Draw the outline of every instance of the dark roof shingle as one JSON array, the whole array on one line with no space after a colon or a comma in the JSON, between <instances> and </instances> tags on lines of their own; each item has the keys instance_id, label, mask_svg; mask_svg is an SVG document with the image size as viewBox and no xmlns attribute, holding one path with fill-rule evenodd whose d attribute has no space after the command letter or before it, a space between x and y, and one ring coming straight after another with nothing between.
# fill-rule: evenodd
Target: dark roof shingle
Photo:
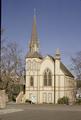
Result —
<instances>
[{"instance_id":1,"label":"dark roof shingle","mask_svg":"<svg viewBox=\"0 0 81 120\"><path fill-rule=\"evenodd\" d=\"M74 78L74 76L72 74L61 61L60 63L60 67L61 69L64 73L66 75Z\"/></svg>"},{"instance_id":2,"label":"dark roof shingle","mask_svg":"<svg viewBox=\"0 0 81 120\"><path fill-rule=\"evenodd\" d=\"M30 51L26 56L26 58L37 58L42 59L43 58L42 55L37 52L31 53Z\"/></svg>"}]
</instances>

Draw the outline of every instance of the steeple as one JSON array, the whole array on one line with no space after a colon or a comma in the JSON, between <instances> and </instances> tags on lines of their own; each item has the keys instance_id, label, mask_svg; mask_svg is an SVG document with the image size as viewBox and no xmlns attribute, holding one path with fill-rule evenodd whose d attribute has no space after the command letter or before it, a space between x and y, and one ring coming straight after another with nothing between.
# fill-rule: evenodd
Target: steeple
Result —
<instances>
[{"instance_id":1,"label":"steeple","mask_svg":"<svg viewBox=\"0 0 81 120\"><path fill-rule=\"evenodd\" d=\"M37 58L42 59L43 58L41 54L39 52L39 43L37 34L36 23L36 10L34 8L34 13L33 24L32 28L31 39L29 45L29 50L26 56L28 58Z\"/></svg>"},{"instance_id":2,"label":"steeple","mask_svg":"<svg viewBox=\"0 0 81 120\"><path fill-rule=\"evenodd\" d=\"M33 24L32 29L31 40L29 46L29 52L34 53L35 52L39 52L39 45L37 33L36 24L36 10L34 8L34 13Z\"/></svg>"}]
</instances>

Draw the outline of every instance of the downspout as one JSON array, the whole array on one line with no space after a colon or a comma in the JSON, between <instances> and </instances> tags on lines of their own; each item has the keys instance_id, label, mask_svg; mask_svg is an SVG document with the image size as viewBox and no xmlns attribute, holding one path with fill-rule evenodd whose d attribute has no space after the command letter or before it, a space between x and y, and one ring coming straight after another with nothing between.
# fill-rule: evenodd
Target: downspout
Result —
<instances>
[{"instance_id":1,"label":"downspout","mask_svg":"<svg viewBox=\"0 0 81 120\"><path fill-rule=\"evenodd\" d=\"M38 103L38 69L37 71L37 105Z\"/></svg>"},{"instance_id":2,"label":"downspout","mask_svg":"<svg viewBox=\"0 0 81 120\"><path fill-rule=\"evenodd\" d=\"M56 81L55 70L55 61L54 64L54 105L56 103L55 99L56 95L55 91L56 93L56 85L55 87Z\"/></svg>"}]
</instances>

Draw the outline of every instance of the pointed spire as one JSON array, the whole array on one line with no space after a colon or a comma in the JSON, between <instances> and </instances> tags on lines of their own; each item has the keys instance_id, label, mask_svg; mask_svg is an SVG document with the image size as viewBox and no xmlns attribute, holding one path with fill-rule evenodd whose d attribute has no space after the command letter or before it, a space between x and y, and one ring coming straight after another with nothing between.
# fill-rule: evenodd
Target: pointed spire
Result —
<instances>
[{"instance_id":1,"label":"pointed spire","mask_svg":"<svg viewBox=\"0 0 81 120\"><path fill-rule=\"evenodd\" d=\"M36 24L36 9L34 7L34 17L33 21L32 32L31 36L30 47L29 45L30 49L30 52L33 52L37 51L38 53L39 46L37 33Z\"/></svg>"}]
</instances>

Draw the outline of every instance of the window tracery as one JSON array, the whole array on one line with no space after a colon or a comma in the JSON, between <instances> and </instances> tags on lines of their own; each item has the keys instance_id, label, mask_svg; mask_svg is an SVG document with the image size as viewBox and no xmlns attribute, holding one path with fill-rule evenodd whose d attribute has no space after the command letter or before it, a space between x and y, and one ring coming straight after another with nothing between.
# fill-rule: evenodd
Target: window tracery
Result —
<instances>
[{"instance_id":1,"label":"window tracery","mask_svg":"<svg viewBox=\"0 0 81 120\"><path fill-rule=\"evenodd\" d=\"M48 69L46 69L44 73L43 80L44 78L44 86L52 86L52 74L50 70Z\"/></svg>"}]
</instances>

